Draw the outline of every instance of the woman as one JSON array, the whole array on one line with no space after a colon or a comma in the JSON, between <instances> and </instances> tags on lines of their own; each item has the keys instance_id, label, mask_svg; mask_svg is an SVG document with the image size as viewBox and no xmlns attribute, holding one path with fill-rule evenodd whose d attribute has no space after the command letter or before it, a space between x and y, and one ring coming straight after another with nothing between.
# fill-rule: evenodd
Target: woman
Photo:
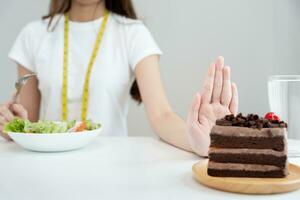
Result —
<instances>
[{"instance_id":1,"label":"woman","mask_svg":"<svg viewBox=\"0 0 300 200\"><path fill-rule=\"evenodd\" d=\"M35 122L39 119L56 120L79 119L83 120L87 118L101 122L104 126L103 135L127 135L126 119L129 101L129 92L136 101L144 103L148 118L152 128L159 137L166 142L182 149L206 156L209 144L209 133L216 119L228 114L237 112L238 98L236 85L230 82L230 67L224 67L224 59L220 57L210 65L201 94L197 93L190 109L187 122L174 113L169 104L162 85L159 69L159 58L161 52L147 28L136 17L134 9L130 0L51 0L50 13L41 20L30 23L21 31L8 57L17 63L19 76L30 73L36 73L37 77L30 80L21 92L19 104L5 103L0 108L0 128L15 117L25 118ZM7 135L1 133L4 138L9 139Z\"/></svg>"}]
</instances>

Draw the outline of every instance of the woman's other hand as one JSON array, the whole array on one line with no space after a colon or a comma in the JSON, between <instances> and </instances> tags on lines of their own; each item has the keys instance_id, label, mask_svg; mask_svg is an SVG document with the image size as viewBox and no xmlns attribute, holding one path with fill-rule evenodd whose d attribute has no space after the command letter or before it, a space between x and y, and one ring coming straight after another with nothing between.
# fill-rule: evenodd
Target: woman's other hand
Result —
<instances>
[{"instance_id":1,"label":"woman's other hand","mask_svg":"<svg viewBox=\"0 0 300 200\"><path fill-rule=\"evenodd\" d=\"M7 134L3 133L3 129L6 123L10 122L12 120L16 117L18 117L24 119L28 119L28 114L25 108L20 104L12 104L12 102L10 101L0 106L0 135L7 140L11 140L9 136Z\"/></svg>"},{"instance_id":2,"label":"woman's other hand","mask_svg":"<svg viewBox=\"0 0 300 200\"><path fill-rule=\"evenodd\" d=\"M215 62L211 63L206 76L205 81L203 85L202 91L196 94L191 107L189 113L187 120L189 141L192 148L194 152L201 156L207 156L210 143L210 132L215 123L216 120L223 117L228 114L236 114L238 109L238 93L236 85L233 83L231 83L230 76L230 69L228 66L224 66L224 57L218 57Z\"/></svg>"}]
</instances>

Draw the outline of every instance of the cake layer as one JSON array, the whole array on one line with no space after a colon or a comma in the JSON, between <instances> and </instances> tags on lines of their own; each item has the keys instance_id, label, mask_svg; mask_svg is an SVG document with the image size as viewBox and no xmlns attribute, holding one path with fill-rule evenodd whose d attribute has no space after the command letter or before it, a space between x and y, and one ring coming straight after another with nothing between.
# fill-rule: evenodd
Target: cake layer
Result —
<instances>
[{"instance_id":1,"label":"cake layer","mask_svg":"<svg viewBox=\"0 0 300 200\"><path fill-rule=\"evenodd\" d=\"M286 150L282 151L277 151L270 149L254 149L238 148L234 149L230 148L217 148L211 147L209 150L209 159L212 161L222 163L238 163L251 164L272 165L277 166L281 168L285 168L287 161Z\"/></svg>"},{"instance_id":2,"label":"cake layer","mask_svg":"<svg viewBox=\"0 0 300 200\"><path fill-rule=\"evenodd\" d=\"M285 177L287 174L287 168L281 168L276 166L268 165L248 164L226 163L219 163L211 161L209 161L208 166L208 174L212 176L231 177L274 177L278 178Z\"/></svg>"},{"instance_id":3,"label":"cake layer","mask_svg":"<svg viewBox=\"0 0 300 200\"><path fill-rule=\"evenodd\" d=\"M211 147L235 148L240 148L263 149L273 149L278 151L282 151L285 149L286 143L285 145L286 129L284 128L268 128L258 129L243 127L221 126L216 125L212 129L210 136L211 136Z\"/></svg>"},{"instance_id":4,"label":"cake layer","mask_svg":"<svg viewBox=\"0 0 300 200\"><path fill-rule=\"evenodd\" d=\"M249 177L256 178L254 177L261 178L282 178L286 177L284 170L276 170L264 172L256 171L251 171L233 170L222 170L212 169L208 169L208 175L218 177Z\"/></svg>"},{"instance_id":5,"label":"cake layer","mask_svg":"<svg viewBox=\"0 0 300 200\"><path fill-rule=\"evenodd\" d=\"M286 132L285 128L264 128L260 130L258 129L242 127L222 126L217 125L213 127L210 135L211 139L211 147L235 148L242 148L265 149L273 149L279 151L283 151L285 147L285 138Z\"/></svg>"},{"instance_id":6,"label":"cake layer","mask_svg":"<svg viewBox=\"0 0 300 200\"><path fill-rule=\"evenodd\" d=\"M239 148L260 149L272 149L278 151L283 151L285 148L285 139L283 136L279 136L270 138L264 137L249 137L229 136L224 136L212 133L211 136L211 147L232 148Z\"/></svg>"}]
</instances>

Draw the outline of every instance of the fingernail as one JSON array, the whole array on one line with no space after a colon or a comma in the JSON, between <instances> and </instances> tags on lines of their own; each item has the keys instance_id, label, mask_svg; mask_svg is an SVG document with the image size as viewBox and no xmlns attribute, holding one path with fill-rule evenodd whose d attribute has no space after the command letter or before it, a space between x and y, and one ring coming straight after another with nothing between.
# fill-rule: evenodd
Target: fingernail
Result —
<instances>
[{"instance_id":1,"label":"fingernail","mask_svg":"<svg viewBox=\"0 0 300 200\"><path fill-rule=\"evenodd\" d=\"M13 104L14 111L16 109L18 109L18 104Z\"/></svg>"}]
</instances>

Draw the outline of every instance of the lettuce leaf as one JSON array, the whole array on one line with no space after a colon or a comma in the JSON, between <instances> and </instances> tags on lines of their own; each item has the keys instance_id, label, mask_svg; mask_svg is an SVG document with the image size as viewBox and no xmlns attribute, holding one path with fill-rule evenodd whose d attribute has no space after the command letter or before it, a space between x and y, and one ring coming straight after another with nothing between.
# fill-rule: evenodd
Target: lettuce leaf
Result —
<instances>
[{"instance_id":1,"label":"lettuce leaf","mask_svg":"<svg viewBox=\"0 0 300 200\"><path fill-rule=\"evenodd\" d=\"M90 120L87 120L85 121L86 125L86 129L89 130L94 130L99 128L102 126L100 124L94 123Z\"/></svg>"},{"instance_id":2,"label":"lettuce leaf","mask_svg":"<svg viewBox=\"0 0 300 200\"><path fill-rule=\"evenodd\" d=\"M5 125L4 130L5 133L10 132L24 132L25 123L28 121L18 118L14 118L13 120Z\"/></svg>"},{"instance_id":3,"label":"lettuce leaf","mask_svg":"<svg viewBox=\"0 0 300 200\"><path fill-rule=\"evenodd\" d=\"M27 133L60 133L67 132L68 128L67 122L63 122L59 123L48 121L37 121L39 122L31 123L26 123L24 128L24 132Z\"/></svg>"},{"instance_id":4,"label":"lettuce leaf","mask_svg":"<svg viewBox=\"0 0 300 200\"><path fill-rule=\"evenodd\" d=\"M76 120L70 120L72 121L68 121L67 124L68 129L70 129L76 125Z\"/></svg>"}]
</instances>

